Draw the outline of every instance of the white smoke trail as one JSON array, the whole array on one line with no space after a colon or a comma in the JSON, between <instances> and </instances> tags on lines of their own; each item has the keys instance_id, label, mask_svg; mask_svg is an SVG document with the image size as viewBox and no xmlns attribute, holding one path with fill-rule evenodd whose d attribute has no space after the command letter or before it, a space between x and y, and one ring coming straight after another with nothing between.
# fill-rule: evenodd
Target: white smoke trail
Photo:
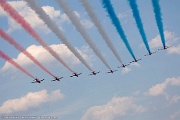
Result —
<instances>
[{"instance_id":1,"label":"white smoke trail","mask_svg":"<svg viewBox=\"0 0 180 120\"><path fill-rule=\"evenodd\" d=\"M72 72L74 72L67 64L52 48L47 45L44 41L37 33L24 18L5 0L0 0L0 5L11 17L12 18L18 23L33 37L46 49L49 53L61 63L69 70Z\"/></svg>"},{"instance_id":2,"label":"white smoke trail","mask_svg":"<svg viewBox=\"0 0 180 120\"><path fill-rule=\"evenodd\" d=\"M121 64L123 64L123 63L120 56L119 55L116 50L108 36L102 26L98 19L98 18L94 12L91 6L90 7L90 2L89 4L88 0L80 0L82 4L86 10L92 21L93 21L102 37L105 41L108 46L116 57Z\"/></svg>"},{"instance_id":3,"label":"white smoke trail","mask_svg":"<svg viewBox=\"0 0 180 120\"><path fill-rule=\"evenodd\" d=\"M87 68L91 71L93 71L86 61L85 60L79 53L71 44L63 33L57 26L55 22L49 17L41 7L40 5L33 0L23 0L26 1L28 3L31 8L32 9L38 14L39 18L40 18L45 22L49 29L50 28L56 35L70 50Z\"/></svg>"},{"instance_id":4,"label":"white smoke trail","mask_svg":"<svg viewBox=\"0 0 180 120\"><path fill-rule=\"evenodd\" d=\"M107 68L111 69L110 67L100 52L94 43L91 38L86 32L86 31L83 26L80 22L78 18L72 10L66 1L67 0L55 0L57 1L59 5L67 15L71 21L75 26L76 28L86 41L95 53L101 60L105 65Z\"/></svg>"}]
</instances>

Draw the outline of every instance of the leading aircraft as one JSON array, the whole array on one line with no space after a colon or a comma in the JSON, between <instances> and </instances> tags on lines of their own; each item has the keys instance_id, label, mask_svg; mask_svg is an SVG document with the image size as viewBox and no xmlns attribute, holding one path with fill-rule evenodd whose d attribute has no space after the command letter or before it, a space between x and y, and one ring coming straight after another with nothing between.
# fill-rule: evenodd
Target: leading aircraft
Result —
<instances>
[{"instance_id":1,"label":"leading aircraft","mask_svg":"<svg viewBox=\"0 0 180 120\"><path fill-rule=\"evenodd\" d=\"M30 83L42 83L40 82L45 80L44 79L40 80L37 78L36 77L33 81L33 82Z\"/></svg>"},{"instance_id":2,"label":"leading aircraft","mask_svg":"<svg viewBox=\"0 0 180 120\"><path fill-rule=\"evenodd\" d=\"M83 73L78 73L74 72L73 75L69 76L72 77L76 76L77 77Z\"/></svg>"},{"instance_id":3,"label":"leading aircraft","mask_svg":"<svg viewBox=\"0 0 180 120\"><path fill-rule=\"evenodd\" d=\"M143 59L137 59L135 58L134 60L129 63L137 62Z\"/></svg>"},{"instance_id":4,"label":"leading aircraft","mask_svg":"<svg viewBox=\"0 0 180 120\"><path fill-rule=\"evenodd\" d=\"M123 65L117 68L123 67L124 68L129 65L131 64L122 64Z\"/></svg>"},{"instance_id":5,"label":"leading aircraft","mask_svg":"<svg viewBox=\"0 0 180 120\"><path fill-rule=\"evenodd\" d=\"M110 69L110 71L106 73L113 73L119 70L114 70Z\"/></svg>"},{"instance_id":6,"label":"leading aircraft","mask_svg":"<svg viewBox=\"0 0 180 120\"><path fill-rule=\"evenodd\" d=\"M100 71L98 72L93 71L92 74L89 75L95 75L99 73L100 73Z\"/></svg>"},{"instance_id":7,"label":"leading aircraft","mask_svg":"<svg viewBox=\"0 0 180 120\"><path fill-rule=\"evenodd\" d=\"M54 77L54 80L50 80L53 81L61 81L59 80L63 78L64 77L59 77L58 79L58 77Z\"/></svg>"},{"instance_id":8,"label":"leading aircraft","mask_svg":"<svg viewBox=\"0 0 180 120\"><path fill-rule=\"evenodd\" d=\"M173 46L162 46L164 47L157 50L165 50Z\"/></svg>"}]
</instances>

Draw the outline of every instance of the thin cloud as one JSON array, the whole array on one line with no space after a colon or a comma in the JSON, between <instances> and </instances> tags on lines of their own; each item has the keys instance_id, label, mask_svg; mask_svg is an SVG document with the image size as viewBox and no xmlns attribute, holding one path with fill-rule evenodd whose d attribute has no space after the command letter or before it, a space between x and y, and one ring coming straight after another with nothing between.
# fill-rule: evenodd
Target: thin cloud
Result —
<instances>
[{"instance_id":1,"label":"thin cloud","mask_svg":"<svg viewBox=\"0 0 180 120\"><path fill-rule=\"evenodd\" d=\"M56 90L51 93L49 93L48 95L47 90L40 90L42 91L34 92L30 92L28 93L24 96L20 98L12 99L5 101L2 105L1 107L0 105L0 114L8 114L20 111L25 111L31 108L34 108L39 106L44 103L50 102L54 102L60 100L61 100L65 97L64 96L60 91L61 90Z\"/></svg>"},{"instance_id":2,"label":"thin cloud","mask_svg":"<svg viewBox=\"0 0 180 120\"><path fill-rule=\"evenodd\" d=\"M130 67L126 67L122 69L121 74L123 75L129 73L132 69Z\"/></svg>"},{"instance_id":3,"label":"thin cloud","mask_svg":"<svg viewBox=\"0 0 180 120\"><path fill-rule=\"evenodd\" d=\"M128 73L133 70L133 69L141 67L140 66L140 64L138 63L132 63L131 65L122 69L121 74L123 75Z\"/></svg>"},{"instance_id":4,"label":"thin cloud","mask_svg":"<svg viewBox=\"0 0 180 120\"><path fill-rule=\"evenodd\" d=\"M128 22L128 18L129 16L128 15L130 11L125 11L127 12L122 12L117 14L117 16L122 22L122 24L126 24Z\"/></svg>"},{"instance_id":5,"label":"thin cloud","mask_svg":"<svg viewBox=\"0 0 180 120\"><path fill-rule=\"evenodd\" d=\"M118 15L117 15L119 19L122 19L127 17L127 13L123 12L125 13L118 13Z\"/></svg>"},{"instance_id":6,"label":"thin cloud","mask_svg":"<svg viewBox=\"0 0 180 120\"><path fill-rule=\"evenodd\" d=\"M176 103L180 101L180 96L176 95L172 97L171 102L172 103Z\"/></svg>"},{"instance_id":7,"label":"thin cloud","mask_svg":"<svg viewBox=\"0 0 180 120\"><path fill-rule=\"evenodd\" d=\"M164 33L167 46L172 45L176 43L178 39L180 39L179 37L176 37L174 32L166 31ZM149 44L151 47L152 48L159 48L163 46L161 42L161 40L160 35L158 35L150 41Z\"/></svg>"},{"instance_id":8,"label":"thin cloud","mask_svg":"<svg viewBox=\"0 0 180 120\"><path fill-rule=\"evenodd\" d=\"M170 116L170 120L176 120L180 118L180 110L174 113Z\"/></svg>"},{"instance_id":9,"label":"thin cloud","mask_svg":"<svg viewBox=\"0 0 180 120\"><path fill-rule=\"evenodd\" d=\"M149 89L148 94L148 95L152 96L156 96L161 95L163 94L166 88L168 83L166 82L163 83L154 85L154 86Z\"/></svg>"},{"instance_id":10,"label":"thin cloud","mask_svg":"<svg viewBox=\"0 0 180 120\"><path fill-rule=\"evenodd\" d=\"M26 49L29 53L30 53L42 63L46 64L46 65L56 61L42 46L32 45L30 46ZM59 54L57 55L59 55L70 64L75 65L80 63L80 62L64 44L53 44L55 45L50 45L51 48ZM14 59L17 63L21 63L22 66L28 66L33 64L33 62L22 53L21 53L17 56L18 57ZM86 59L84 60L90 61L92 56L90 54L88 51L90 51L88 47L82 47L82 49L78 49L76 48L81 55ZM6 69L10 69L14 66L10 65L7 61L1 69L3 71L8 70Z\"/></svg>"},{"instance_id":11,"label":"thin cloud","mask_svg":"<svg viewBox=\"0 0 180 120\"><path fill-rule=\"evenodd\" d=\"M142 113L146 111L146 108L142 106L138 105L134 103L134 99L130 97L114 97L104 105L98 106L96 106L89 108L82 118L81 120L113 120L115 118L125 116L131 114Z\"/></svg>"},{"instance_id":12,"label":"thin cloud","mask_svg":"<svg viewBox=\"0 0 180 120\"><path fill-rule=\"evenodd\" d=\"M92 22L87 19L82 19L81 22L82 25L87 29L93 28L94 26Z\"/></svg>"},{"instance_id":13,"label":"thin cloud","mask_svg":"<svg viewBox=\"0 0 180 120\"><path fill-rule=\"evenodd\" d=\"M153 86L149 89L147 94L150 96L157 96L165 94L166 95L165 91L169 85L174 86L180 86L180 77L174 78L175 77L171 78L168 78L162 83L157 84Z\"/></svg>"},{"instance_id":14,"label":"thin cloud","mask_svg":"<svg viewBox=\"0 0 180 120\"><path fill-rule=\"evenodd\" d=\"M48 33L51 31L45 26L43 21L40 19L38 17L34 11L29 8L26 2L22 1L9 1L11 2L7 2L11 5L16 9L18 13L24 17L24 19L28 21L28 22L32 27L45 32ZM49 16L59 24L61 25L64 22L69 22L69 20L66 15L61 13L61 11L57 10L54 9L54 7L48 6L44 6L42 7L44 10ZM0 16L7 16L8 18L8 23L9 25L8 32L13 32L13 31L21 28L22 27L18 24L6 13L4 11L1 7L0 10ZM59 26L60 28L62 27L60 26Z\"/></svg>"},{"instance_id":15,"label":"thin cloud","mask_svg":"<svg viewBox=\"0 0 180 120\"><path fill-rule=\"evenodd\" d=\"M168 54L180 54L180 44L177 45L172 47L171 47L167 50Z\"/></svg>"},{"instance_id":16,"label":"thin cloud","mask_svg":"<svg viewBox=\"0 0 180 120\"><path fill-rule=\"evenodd\" d=\"M94 26L94 24L89 20L82 17L79 12L75 11L74 10L74 14L79 18L81 24L87 29L93 28ZM67 17L69 21L70 21L68 17Z\"/></svg>"}]
</instances>

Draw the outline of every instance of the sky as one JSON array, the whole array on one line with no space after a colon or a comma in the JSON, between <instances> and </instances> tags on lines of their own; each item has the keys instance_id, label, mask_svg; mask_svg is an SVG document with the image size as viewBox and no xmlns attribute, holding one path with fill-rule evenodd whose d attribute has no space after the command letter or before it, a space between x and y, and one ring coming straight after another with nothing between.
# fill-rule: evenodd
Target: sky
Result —
<instances>
[{"instance_id":1,"label":"sky","mask_svg":"<svg viewBox=\"0 0 180 120\"><path fill-rule=\"evenodd\" d=\"M180 1L176 0L171 1L167 0L159 0L160 9L162 19L164 35L166 46L172 46L165 50L157 50L163 47L153 8L152 1L136 0L141 21L147 42L151 51L157 53L147 56L143 56L148 54L139 29L128 0L111 0L111 4L120 23L129 44L136 58L141 60L137 62L129 63L134 60L122 39L122 38L103 4L103 0L89 0L89 4L94 12L96 16L118 55L115 56L101 35L93 21L82 4L83 0L66 0L67 4L75 16L73 19L77 18L76 22L72 22L65 10L59 6L57 0L36 0L37 4L43 9L53 22L51 23L58 29L47 27L47 22L44 22L25 1L21 1L7 0L7 3L11 5L30 25L46 44L66 63L66 67L51 55L46 49L6 12L0 7L0 29L3 30L43 65L51 74L45 71L33 62L20 51L6 41L4 38L0 37L0 50L15 61L23 68L29 72L34 78L30 77L0 57L0 92L0 115L1 119L10 116L36 116L36 119L40 119L40 116L52 117L50 119L75 120L117 120L121 119L126 120L179 120L180 118L180 64L180 28L179 24L180 18L178 11L180 11L179 5ZM69 42L71 47L79 54L85 62L83 63L72 53L62 40L63 36ZM36 78L45 80L40 83L30 83ZM70 77L74 72L83 73L78 77ZM52 81L54 76L63 77L60 81ZM96 75L90 75L92 71L101 72ZM119 70L112 73L107 73L110 69L115 70ZM86 37L93 44L92 48L88 43ZM129 65L124 68L120 67L122 63ZM121 61L117 59L117 56L121 57ZM57 35L61 32L60 36Z\"/></svg>"}]
</instances>

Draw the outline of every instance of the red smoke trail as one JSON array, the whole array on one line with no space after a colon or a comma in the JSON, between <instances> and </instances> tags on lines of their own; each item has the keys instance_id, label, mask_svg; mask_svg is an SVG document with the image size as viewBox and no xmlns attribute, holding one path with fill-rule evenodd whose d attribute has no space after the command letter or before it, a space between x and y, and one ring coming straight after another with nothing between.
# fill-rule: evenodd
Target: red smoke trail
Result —
<instances>
[{"instance_id":1,"label":"red smoke trail","mask_svg":"<svg viewBox=\"0 0 180 120\"><path fill-rule=\"evenodd\" d=\"M68 69L72 72L74 72L63 60L59 57L57 53L50 48L41 38L36 32L30 25L12 6L4 0L0 0L0 4L1 6L4 10L5 11L17 22L31 35L42 45L45 49L61 63Z\"/></svg>"},{"instance_id":2,"label":"red smoke trail","mask_svg":"<svg viewBox=\"0 0 180 120\"><path fill-rule=\"evenodd\" d=\"M34 77L27 71L23 68L17 63L12 59L0 50L0 57L4 59L13 65L17 68L19 69L26 74L32 78L35 79L35 77Z\"/></svg>"},{"instance_id":3,"label":"red smoke trail","mask_svg":"<svg viewBox=\"0 0 180 120\"><path fill-rule=\"evenodd\" d=\"M49 74L54 77L55 77L52 73L45 68L39 61L35 58L27 51L19 44L12 38L8 35L1 29L0 30L0 36L3 38L18 49L19 50L29 58L41 68Z\"/></svg>"}]
</instances>

